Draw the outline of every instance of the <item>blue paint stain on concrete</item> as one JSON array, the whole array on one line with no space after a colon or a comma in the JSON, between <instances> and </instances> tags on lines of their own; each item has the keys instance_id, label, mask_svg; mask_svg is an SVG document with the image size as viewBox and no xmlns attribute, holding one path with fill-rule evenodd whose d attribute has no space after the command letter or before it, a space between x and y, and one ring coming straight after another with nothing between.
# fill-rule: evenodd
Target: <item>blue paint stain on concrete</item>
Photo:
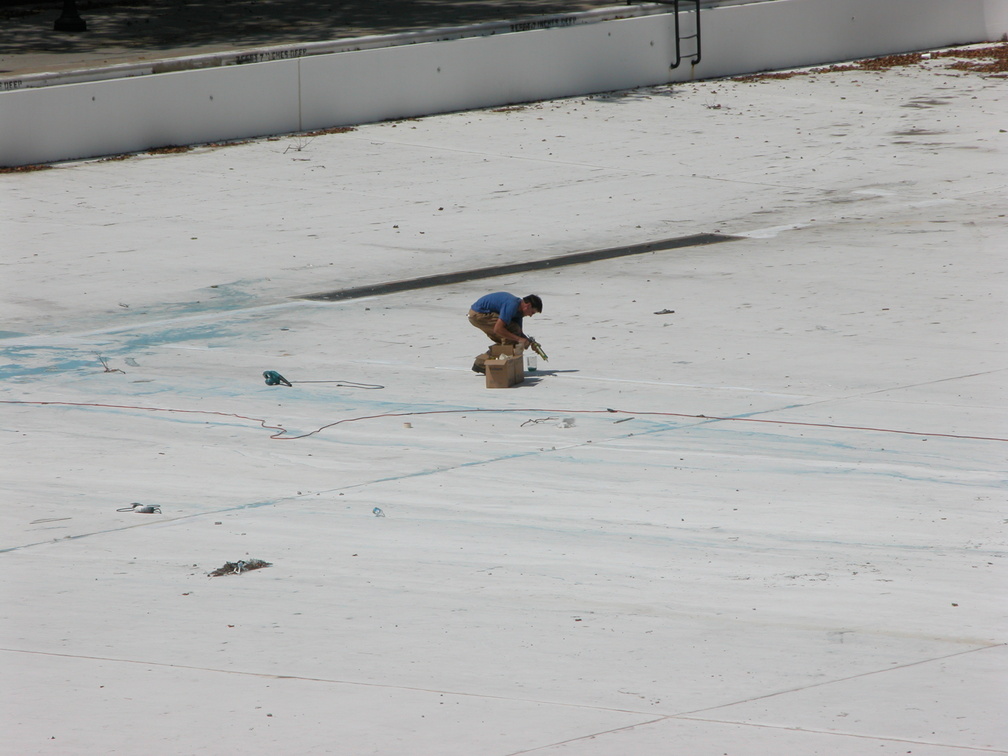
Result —
<instances>
[{"instance_id":1,"label":"blue paint stain on concrete","mask_svg":"<svg viewBox=\"0 0 1008 756\"><path fill-rule=\"evenodd\" d=\"M60 373L82 370L103 370L101 363L93 353L85 354L80 349L56 347L24 347L13 346L0 349L0 380L33 378Z\"/></svg>"},{"instance_id":2,"label":"blue paint stain on concrete","mask_svg":"<svg viewBox=\"0 0 1008 756\"><path fill-rule=\"evenodd\" d=\"M12 344L0 347L0 380L22 380L42 377L60 373L105 371L104 357L112 370L124 368L123 358L167 345L198 342L208 350L233 335L232 329L215 324L194 324L182 327L175 325L147 330L127 331L117 334L103 334L93 345L76 347Z\"/></svg>"}]
</instances>

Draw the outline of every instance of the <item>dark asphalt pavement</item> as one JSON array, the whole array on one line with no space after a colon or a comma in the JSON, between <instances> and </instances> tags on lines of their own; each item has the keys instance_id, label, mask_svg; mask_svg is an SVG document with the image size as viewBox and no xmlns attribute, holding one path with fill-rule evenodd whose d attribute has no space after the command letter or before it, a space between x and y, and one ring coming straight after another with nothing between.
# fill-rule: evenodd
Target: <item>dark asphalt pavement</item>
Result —
<instances>
[{"instance_id":1,"label":"dark asphalt pavement","mask_svg":"<svg viewBox=\"0 0 1008 756\"><path fill-rule=\"evenodd\" d=\"M62 0L46 2L9 2L0 5L0 76L7 78L27 74L144 61L270 45L322 41L550 15L619 6L617 2L597 0L338 0L79 0L77 8L88 29L80 32L57 32L53 27L63 8Z\"/></svg>"}]
</instances>

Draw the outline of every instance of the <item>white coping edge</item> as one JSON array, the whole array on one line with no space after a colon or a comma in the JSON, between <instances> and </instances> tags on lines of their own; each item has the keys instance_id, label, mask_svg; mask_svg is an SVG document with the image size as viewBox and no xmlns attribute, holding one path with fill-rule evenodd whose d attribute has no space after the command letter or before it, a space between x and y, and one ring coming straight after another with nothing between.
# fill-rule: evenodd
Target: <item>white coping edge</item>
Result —
<instances>
[{"instance_id":1,"label":"white coping edge","mask_svg":"<svg viewBox=\"0 0 1008 756\"><path fill-rule=\"evenodd\" d=\"M266 136L673 83L820 64L999 39L1008 31L1008 0L766 0L702 7L702 59L692 66L693 40L683 41L683 64L670 70L675 54L671 6L631 6L503 24L491 24L237 53L189 58L191 66L157 73L155 65L97 70L89 80L61 81L0 91L0 166L7 167L136 152L169 145L189 145ZM690 35L695 27L695 12L680 12L681 34Z\"/></svg>"}]
</instances>

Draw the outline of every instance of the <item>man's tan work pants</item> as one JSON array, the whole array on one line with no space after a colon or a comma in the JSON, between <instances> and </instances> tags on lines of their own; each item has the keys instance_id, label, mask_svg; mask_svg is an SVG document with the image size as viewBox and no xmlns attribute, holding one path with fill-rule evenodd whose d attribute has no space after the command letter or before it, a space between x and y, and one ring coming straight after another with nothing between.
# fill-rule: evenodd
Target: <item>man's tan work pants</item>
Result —
<instances>
[{"instance_id":1,"label":"man's tan work pants","mask_svg":"<svg viewBox=\"0 0 1008 756\"><path fill-rule=\"evenodd\" d=\"M494 327L499 319L499 315L493 312L487 313L480 313L473 310L469 310L468 317L470 323L475 327L482 331L496 344L501 344L505 343L494 331ZM482 353L475 358L474 366L482 368L485 361L489 356L489 351Z\"/></svg>"}]
</instances>

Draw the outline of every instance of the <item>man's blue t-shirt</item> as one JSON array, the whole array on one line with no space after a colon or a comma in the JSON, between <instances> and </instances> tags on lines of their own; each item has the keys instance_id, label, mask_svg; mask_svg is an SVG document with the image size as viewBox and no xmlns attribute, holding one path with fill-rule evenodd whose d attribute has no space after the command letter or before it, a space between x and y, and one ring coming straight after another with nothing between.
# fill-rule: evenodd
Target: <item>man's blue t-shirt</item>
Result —
<instances>
[{"instance_id":1,"label":"man's blue t-shirt","mask_svg":"<svg viewBox=\"0 0 1008 756\"><path fill-rule=\"evenodd\" d=\"M506 323L510 323L516 321L520 323L522 319L520 308L521 298L506 292L497 292L483 296L470 307L476 312L485 313L493 312L498 314L498 317Z\"/></svg>"}]
</instances>

